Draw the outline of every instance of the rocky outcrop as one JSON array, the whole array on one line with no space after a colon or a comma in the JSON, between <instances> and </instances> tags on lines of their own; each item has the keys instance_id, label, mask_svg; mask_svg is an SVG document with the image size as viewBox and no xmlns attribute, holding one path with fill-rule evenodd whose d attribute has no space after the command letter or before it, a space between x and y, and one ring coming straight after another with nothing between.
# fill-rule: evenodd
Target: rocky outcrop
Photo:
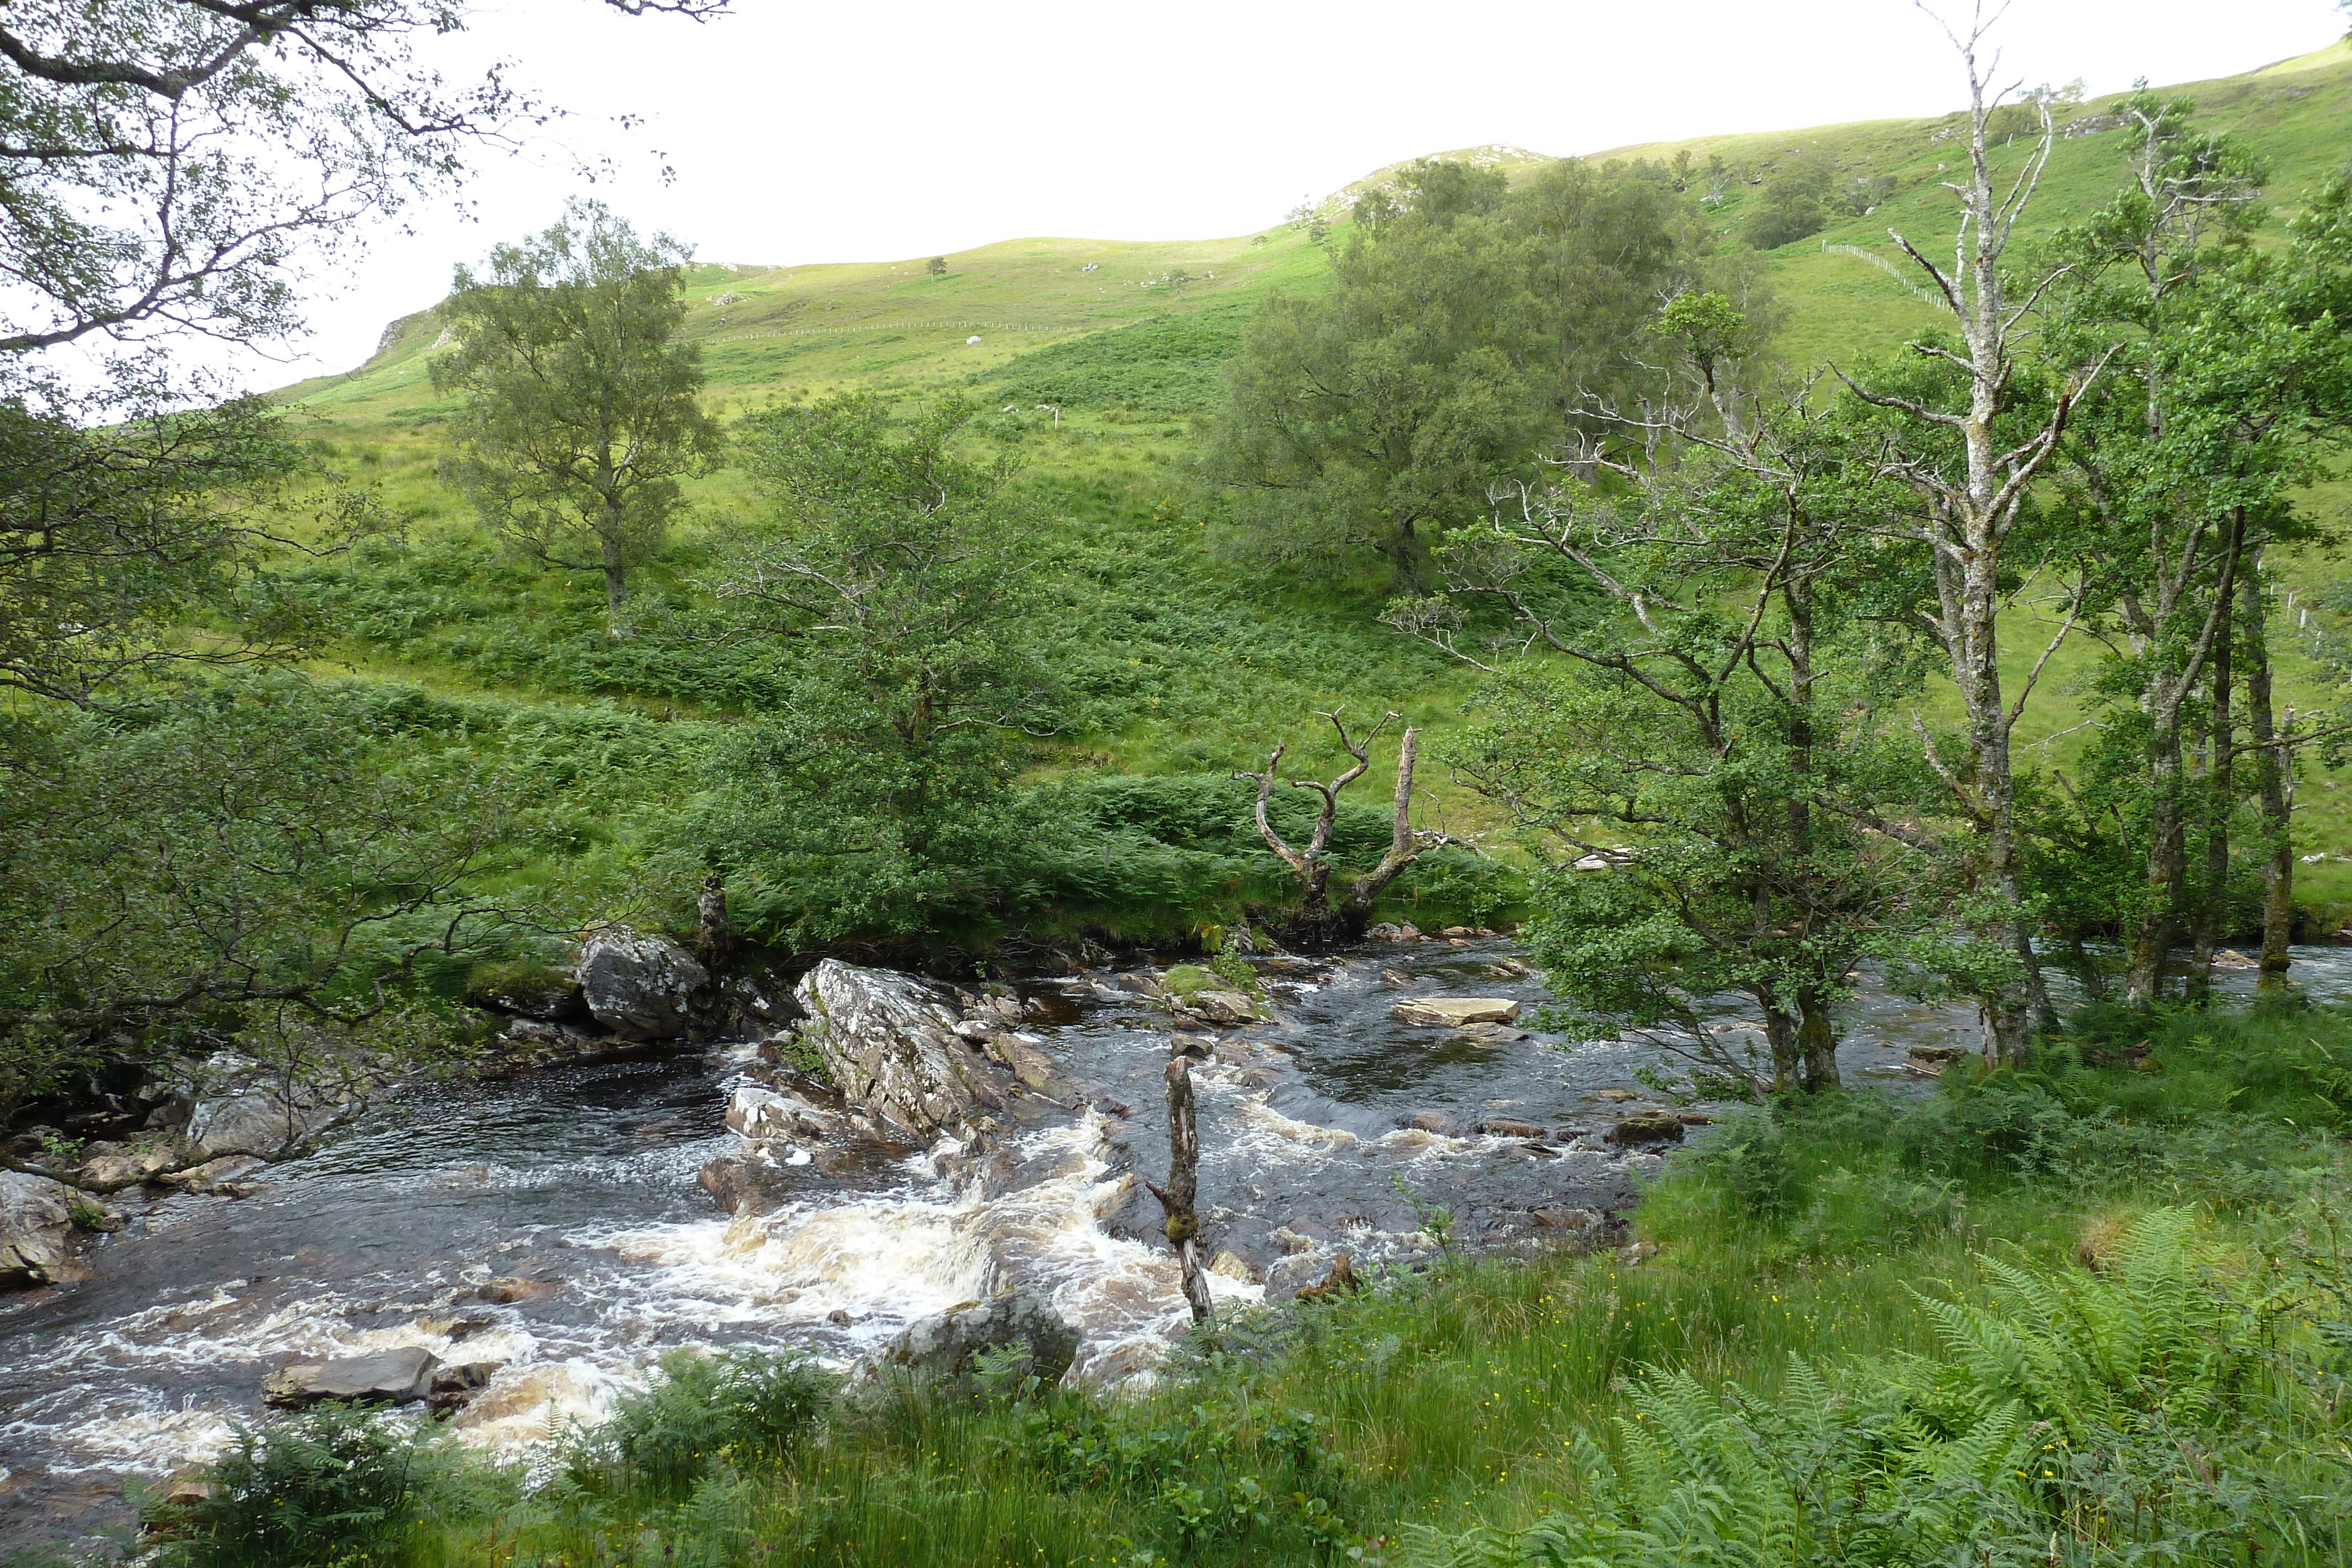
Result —
<instances>
[{"instance_id":1,"label":"rocky outcrop","mask_svg":"<svg viewBox=\"0 0 2352 1568\"><path fill-rule=\"evenodd\" d=\"M1081 1338L1078 1331L1065 1321L1047 1300L1031 1292L1016 1291L997 1295L985 1301L967 1301L910 1324L878 1352L874 1365L952 1389L971 1388L975 1359L981 1351L1019 1345L1028 1354L1026 1372L1049 1387L1059 1383L1074 1359Z\"/></svg>"},{"instance_id":2,"label":"rocky outcrop","mask_svg":"<svg viewBox=\"0 0 2352 1568\"><path fill-rule=\"evenodd\" d=\"M0 1288L17 1289L61 1281L79 1274L71 1260L70 1241L77 1202L87 1202L63 1183L27 1173L0 1170Z\"/></svg>"},{"instance_id":3,"label":"rocky outcrop","mask_svg":"<svg viewBox=\"0 0 2352 1568\"><path fill-rule=\"evenodd\" d=\"M590 934L582 943L575 973L583 1001L594 1019L624 1039L646 1041L679 1039L688 1032L698 1000L709 984L710 975L688 950L670 939L614 925Z\"/></svg>"},{"instance_id":4,"label":"rocky outcrop","mask_svg":"<svg viewBox=\"0 0 2352 1568\"><path fill-rule=\"evenodd\" d=\"M265 1379L261 1391L266 1403L284 1408L300 1408L323 1401L405 1404L424 1400L433 1392L434 1375L440 1363L431 1353L416 1347L404 1347L372 1354L316 1364L288 1366Z\"/></svg>"},{"instance_id":5,"label":"rocky outcrop","mask_svg":"<svg viewBox=\"0 0 2352 1568\"><path fill-rule=\"evenodd\" d=\"M1013 1073L956 1029L962 1020L923 983L901 973L863 968L827 958L804 976L795 993L809 1015L802 1033L819 1051L832 1082L848 1103L881 1123L877 1134L926 1143L943 1136L992 1135L996 1124L992 1113L1006 1108L1023 1092Z\"/></svg>"}]
</instances>

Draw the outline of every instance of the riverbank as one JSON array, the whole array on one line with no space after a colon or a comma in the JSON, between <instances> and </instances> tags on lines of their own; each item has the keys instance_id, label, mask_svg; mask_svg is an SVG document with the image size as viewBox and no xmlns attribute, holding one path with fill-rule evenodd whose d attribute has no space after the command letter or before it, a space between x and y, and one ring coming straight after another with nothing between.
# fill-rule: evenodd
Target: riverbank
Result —
<instances>
[{"instance_id":1,"label":"riverbank","mask_svg":"<svg viewBox=\"0 0 2352 1568\"><path fill-rule=\"evenodd\" d=\"M1234 1317L1177 1359L1153 1389L1115 1397L1072 1388L1025 1398L1016 1378L974 1402L906 1393L824 1404L803 1421L761 1424L704 1378L619 1407L641 1462L659 1454L662 1433L717 1437L685 1459L614 1471L610 1445L542 1454L539 1486L467 1464L415 1462L418 1489L350 1545L381 1564L1054 1563L1551 1561L1546 1545L1631 1564L1675 1542L1751 1551L1778 1539L1789 1562L1841 1550L1877 1562L1937 1562L1956 1546L1997 1561L2105 1562L2148 1546L2197 1561L2337 1562L2352 1486L2341 1325L2352 1313L2352 1273L2338 1239L2346 1149L2311 1118L2352 1116L2352 1094L2329 1056L2352 1045L2352 1019L2319 1011L2287 1019L2140 1019L2153 1067L2090 1067L2062 1046L2043 1074L1948 1080L1941 1093L1906 1104L1865 1092L1735 1124L1647 1195L1622 1247L1508 1261L1443 1255L1354 1294ZM210 1568L205 1542L309 1484L284 1469L178 1522L188 1562ZM253 1536L240 1563L279 1562Z\"/></svg>"}]
</instances>

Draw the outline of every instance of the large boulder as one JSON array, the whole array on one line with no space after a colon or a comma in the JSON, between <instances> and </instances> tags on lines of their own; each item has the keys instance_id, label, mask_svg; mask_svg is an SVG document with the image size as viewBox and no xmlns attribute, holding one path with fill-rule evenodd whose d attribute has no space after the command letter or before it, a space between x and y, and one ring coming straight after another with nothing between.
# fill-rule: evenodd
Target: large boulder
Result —
<instances>
[{"instance_id":1,"label":"large boulder","mask_svg":"<svg viewBox=\"0 0 2352 1568\"><path fill-rule=\"evenodd\" d=\"M626 1040L658 1040L680 1038L688 1032L698 997L709 984L709 974L687 948L667 938L614 925L590 934L582 944L575 972L583 1002L595 1019Z\"/></svg>"},{"instance_id":2,"label":"large boulder","mask_svg":"<svg viewBox=\"0 0 2352 1568\"><path fill-rule=\"evenodd\" d=\"M966 1137L987 1131L990 1112L1008 1106L1022 1092L1012 1073L956 1031L961 1019L929 987L910 976L825 959L804 976L795 992L809 1015L802 1031L818 1049L833 1082L849 1103L885 1123L884 1132L927 1143L943 1135Z\"/></svg>"},{"instance_id":3,"label":"large boulder","mask_svg":"<svg viewBox=\"0 0 2352 1568\"><path fill-rule=\"evenodd\" d=\"M290 1098L272 1088L250 1088L198 1101L193 1107L184 1136L185 1164L205 1163L238 1154L276 1160L298 1150L326 1128L356 1113L362 1107L358 1099L342 1100L330 1093L315 1099L304 1092Z\"/></svg>"},{"instance_id":4,"label":"large boulder","mask_svg":"<svg viewBox=\"0 0 2352 1568\"><path fill-rule=\"evenodd\" d=\"M437 1357L419 1347L404 1347L375 1354L318 1364L289 1366L265 1379L262 1390L265 1402L280 1407L299 1408L325 1400L350 1402L405 1404L425 1399L433 1391L434 1373L440 1364Z\"/></svg>"},{"instance_id":5,"label":"large boulder","mask_svg":"<svg viewBox=\"0 0 2352 1568\"><path fill-rule=\"evenodd\" d=\"M875 1359L878 1369L898 1372L950 1389L970 1389L976 1358L981 1351L1018 1345L1027 1353L1026 1373L1037 1376L1044 1386L1058 1385L1075 1358L1081 1336L1044 1297L1017 1290L981 1301L966 1301L911 1324L886 1344Z\"/></svg>"},{"instance_id":6,"label":"large boulder","mask_svg":"<svg viewBox=\"0 0 2352 1568\"><path fill-rule=\"evenodd\" d=\"M60 1182L27 1173L0 1170L0 1288L16 1289L60 1281L77 1275L71 1261L69 1244L79 1194Z\"/></svg>"}]
</instances>

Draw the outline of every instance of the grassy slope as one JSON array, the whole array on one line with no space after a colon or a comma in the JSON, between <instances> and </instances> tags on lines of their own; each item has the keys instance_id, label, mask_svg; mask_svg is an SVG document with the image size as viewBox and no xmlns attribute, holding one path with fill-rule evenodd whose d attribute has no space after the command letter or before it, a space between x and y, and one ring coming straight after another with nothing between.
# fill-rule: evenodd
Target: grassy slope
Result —
<instances>
[{"instance_id":1,"label":"grassy slope","mask_svg":"<svg viewBox=\"0 0 2352 1568\"><path fill-rule=\"evenodd\" d=\"M1152 691L1118 733L1083 737L1070 760L1140 770L1224 770L1286 732L1305 738L1311 709L1346 703L1358 714L1400 706L1432 727L1437 754L1467 685L1374 626L1367 584L1294 579L1279 581L1213 558L1187 507L1176 465L1213 381L1188 353L1229 336L1257 298L1320 287L1324 266L1304 235L1281 228L1255 235L1180 243L1022 238L954 255L945 277L929 277L921 259L774 268L707 266L693 273L687 334L707 345L712 409L723 416L835 390L968 390L1022 398L1006 423L1079 569L1115 610L1105 629ZM1879 210L1769 255L1768 271L1790 313L1781 349L1793 366L1856 360L1892 348L1935 319L1906 282L1840 246L1890 254L1889 227L1911 235L1932 256L1947 244L1951 203L1938 178L1954 155L1957 115L1707 138L1615 149L1604 158L1723 157L1738 176L1710 212L1721 233L1735 235L1763 180L1791 156L1822 157L1841 176L1891 173L1897 190ZM465 509L433 476L442 419L425 367L439 325L427 311L393 323L381 350L356 371L287 389L344 468L370 481L428 538L466 532ZM2281 202L2311 186L2352 147L2352 48L2341 44L2243 76L2187 86L2206 124L2244 135L2270 157ZM444 654L467 633L408 643L396 656L357 642L339 653L345 669L418 680L438 690L579 695ZM2063 137L2032 212L2039 231L2103 201L2119 174L2114 134ZM478 618L582 614L594 597L592 583L509 574L509 594ZM2298 828L2306 848L2352 854L2352 794L2315 778ZM2092 667L2087 643L2063 657L2021 737L2071 754L2066 683ZM2315 643L2286 639L2284 698L2305 712L2326 704L2337 675ZM756 503L724 472L696 486L698 512L679 540L689 560L698 537ZM2303 890L2328 905L2352 901L2352 863L2307 867ZM2306 594L2336 580L2334 561L2315 554L2287 564L2284 576ZM1543 160L1520 149L1486 147L1449 153L1526 174ZM1477 807L1437 780L1441 802L1457 821L1475 821ZM1339 220L1346 197L1393 175L1384 169L1326 202ZM2097 128L2114 99L2085 104L2070 123ZM1065 402L1058 416L1034 407L1038 393ZM2000 150L2004 167L2022 160L2023 144ZM1186 607L1171 623L1153 600ZM2012 655L2032 656L2024 625Z\"/></svg>"}]
</instances>

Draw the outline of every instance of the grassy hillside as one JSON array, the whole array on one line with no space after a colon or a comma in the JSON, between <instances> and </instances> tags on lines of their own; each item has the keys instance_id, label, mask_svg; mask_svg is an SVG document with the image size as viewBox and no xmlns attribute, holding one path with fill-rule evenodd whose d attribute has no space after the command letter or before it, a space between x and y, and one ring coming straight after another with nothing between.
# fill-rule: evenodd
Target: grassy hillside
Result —
<instances>
[{"instance_id":1,"label":"grassy hillside","mask_svg":"<svg viewBox=\"0 0 2352 1568\"><path fill-rule=\"evenodd\" d=\"M703 266L692 273L687 334L707 347L710 409L722 418L838 390L962 392L985 401L987 433L1005 444L1057 523L1038 555L1061 588L1097 702L1093 727L1037 751L1036 768L1224 774L1286 735L1308 766L1335 756L1311 713L1340 705L1361 716L1397 707L1428 727L1440 762L1469 685L1455 671L1376 625L1376 584L1220 559L1181 478L1193 419L1214 403L1221 371L1258 300L1322 287L1328 267L1309 235L1286 225L1233 238L1159 243L1025 237L957 254L933 277L921 258L796 267ZM616 646L602 632L596 585L500 560L436 474L446 407L435 399L426 368L442 328L426 311L394 322L366 365L284 391L324 454L410 522L409 545L329 573L346 636L329 663L352 674L414 682L441 694L540 702L613 701L658 716L723 717L731 701L691 655ZM1853 360L1893 347L1934 319L1911 281L1881 265L1894 227L1934 255L1948 246L1952 200L1938 181L1958 156L1958 114L1643 144L1598 155L1727 169L1717 193L1695 179L1688 198L1731 244L1769 179L1794 159L1819 159L1840 181L1883 176L1892 188L1878 209L1767 255L1767 272L1790 314L1780 349L1792 365ZM2340 44L2245 75L2186 86L2206 126L2240 134L2271 160L2275 200L2289 204L2352 149L2352 47ZM2042 234L2105 199L2120 172L2113 98L2063 111L2061 138L2032 215ZM677 583L755 500L732 471L695 485L696 509L646 580L647 594L683 602ZM2323 904L2352 904L2352 800L2315 775L2299 830L2309 851L2348 857L2305 868L2305 895ZM2284 697L2306 713L2331 702L2344 668L2320 633L2299 635L2283 653ZM2025 736L2062 761L2077 744L2064 684L2092 666L2087 644L2060 665ZM1456 828L1478 823L1479 806L1446 779L1432 769L1430 808ZM1546 160L1522 149L1489 145L1444 154L1526 177ZM2306 598L2337 580L2333 559L2315 553L2284 573ZM1322 204L1343 234L1348 199L1396 175L1381 170ZM2022 139L2000 150L2004 167L2027 155ZM1387 787L1377 771L1360 787L1368 800Z\"/></svg>"}]
</instances>

